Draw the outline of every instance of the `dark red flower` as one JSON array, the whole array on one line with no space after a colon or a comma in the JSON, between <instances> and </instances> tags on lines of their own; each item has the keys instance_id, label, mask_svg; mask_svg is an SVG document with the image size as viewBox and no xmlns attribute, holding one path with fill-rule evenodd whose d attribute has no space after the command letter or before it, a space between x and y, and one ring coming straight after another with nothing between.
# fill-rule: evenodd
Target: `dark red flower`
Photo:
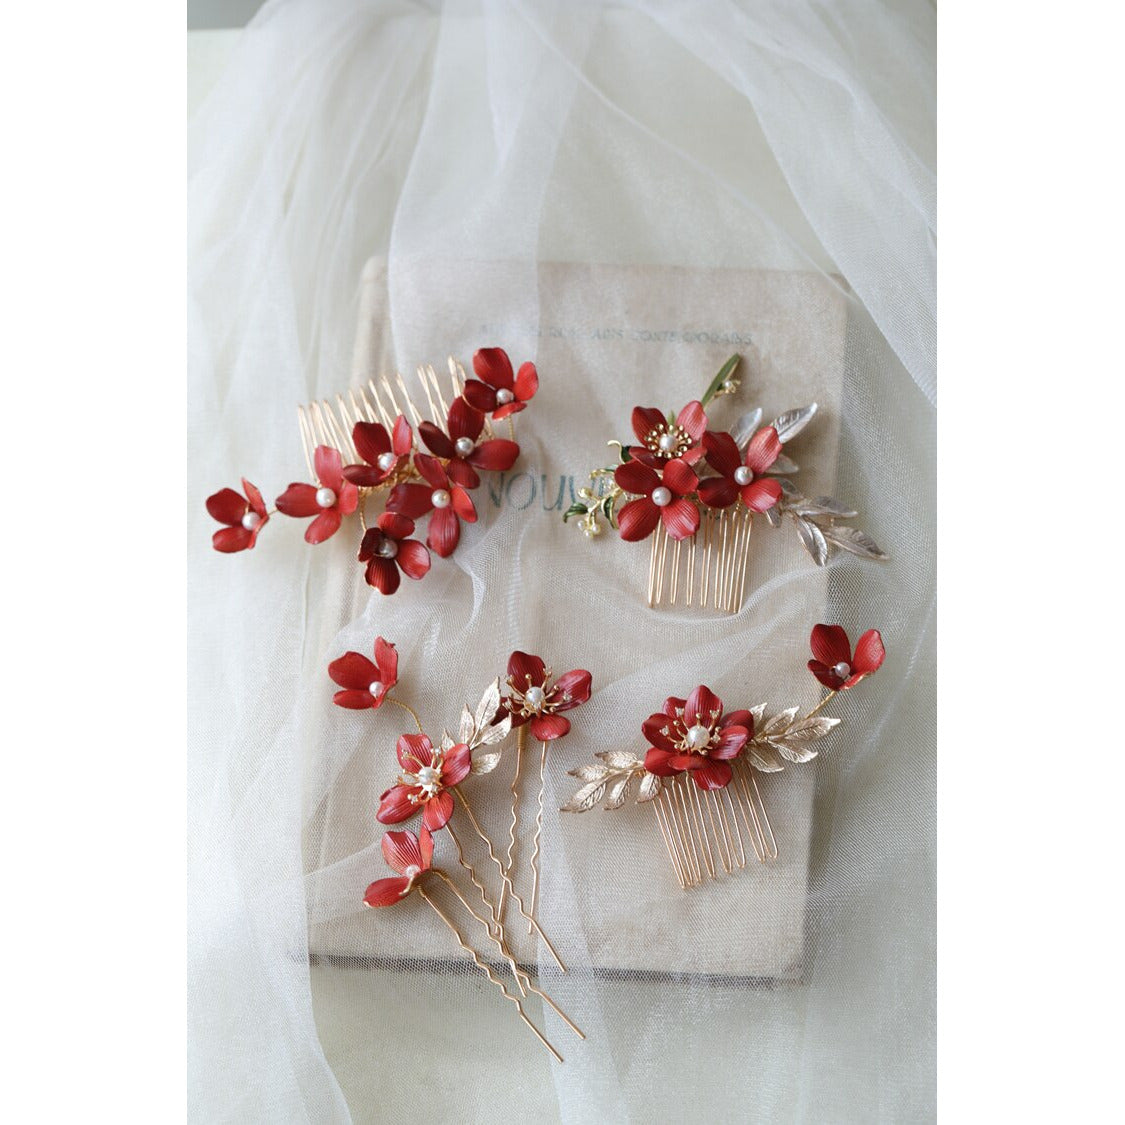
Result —
<instances>
[{"instance_id":1,"label":"dark red flower","mask_svg":"<svg viewBox=\"0 0 1125 1125\"><path fill-rule=\"evenodd\" d=\"M376 709L381 706L389 691L397 683L398 655L394 645L385 641L382 637L377 637L374 646L375 662L358 652L349 651L329 665L328 674L333 681L344 689L334 694L334 704L350 709Z\"/></svg>"},{"instance_id":2,"label":"dark red flower","mask_svg":"<svg viewBox=\"0 0 1125 1125\"><path fill-rule=\"evenodd\" d=\"M507 693L504 702L504 713L511 716L513 728L529 723L532 737L544 743L562 737L570 731L570 722L558 713L579 706L590 698L592 678L588 671L578 669L567 672L552 681L552 676L540 657L515 650L508 660Z\"/></svg>"},{"instance_id":3,"label":"dark red flower","mask_svg":"<svg viewBox=\"0 0 1125 1125\"><path fill-rule=\"evenodd\" d=\"M353 484L363 487L374 487L384 482L396 472L402 460L409 455L413 446L413 433L404 416L399 415L394 422L393 435L388 435L384 426L377 422L359 422L353 427L352 440L358 454L367 464L347 465L343 470L344 477Z\"/></svg>"},{"instance_id":4,"label":"dark red flower","mask_svg":"<svg viewBox=\"0 0 1125 1125\"><path fill-rule=\"evenodd\" d=\"M506 352L499 348L485 348L477 351L473 358L473 369L479 380L467 380L464 390L464 396L470 405L479 411L492 414L494 419L501 419L523 410L538 389L538 377L535 365L526 361L514 376L511 362Z\"/></svg>"},{"instance_id":5,"label":"dark red flower","mask_svg":"<svg viewBox=\"0 0 1125 1125\"><path fill-rule=\"evenodd\" d=\"M834 692L851 688L863 678L877 671L885 657L885 651L879 630L868 630L857 641L854 657L846 631L839 625L817 624L811 632L810 644L814 659L808 661L808 667L819 682Z\"/></svg>"},{"instance_id":6,"label":"dark red flower","mask_svg":"<svg viewBox=\"0 0 1125 1125\"><path fill-rule=\"evenodd\" d=\"M645 769L661 777L689 771L701 789L718 789L727 785L733 775L729 762L740 754L753 734L753 715L748 710L736 710L724 716L722 701L705 686L698 686L686 700L672 697L666 700L662 712L651 716L641 726L652 747L645 756Z\"/></svg>"},{"instance_id":7,"label":"dark red flower","mask_svg":"<svg viewBox=\"0 0 1125 1125\"><path fill-rule=\"evenodd\" d=\"M615 474L616 484L626 492L641 497L624 505L618 516L618 524L622 540L637 541L648 537L662 519L669 536L677 541L688 538L698 530L700 517L697 505L684 498L698 487L698 478L692 469L682 460L670 460L660 471L638 460L632 460L617 467Z\"/></svg>"},{"instance_id":8,"label":"dark red flower","mask_svg":"<svg viewBox=\"0 0 1125 1125\"><path fill-rule=\"evenodd\" d=\"M433 843L431 834L424 826L418 835L408 831L392 831L384 834L381 845L386 864L400 875L381 879L368 886L364 896L364 904L370 907L381 907L393 905L408 896L422 877L432 869Z\"/></svg>"},{"instance_id":9,"label":"dark red flower","mask_svg":"<svg viewBox=\"0 0 1125 1125\"><path fill-rule=\"evenodd\" d=\"M305 540L311 544L319 544L334 535L341 525L342 516L356 512L359 496L357 487L343 478L341 453L329 446L317 446L314 455L314 466L320 487L305 483L292 483L276 501L276 508L287 516L300 518L315 516L305 532Z\"/></svg>"},{"instance_id":10,"label":"dark red flower","mask_svg":"<svg viewBox=\"0 0 1125 1125\"><path fill-rule=\"evenodd\" d=\"M700 401L692 401L681 410L675 421L671 421L657 408L635 407L632 413L632 426L639 445L630 447L631 457L655 468L662 462L677 459L693 464L702 456L704 451L700 443L707 428L707 419Z\"/></svg>"},{"instance_id":11,"label":"dark red flower","mask_svg":"<svg viewBox=\"0 0 1125 1125\"><path fill-rule=\"evenodd\" d=\"M427 543L440 557L447 557L453 553L459 541L461 520L471 523L476 522L477 514L472 499L463 487L452 482L440 462L433 457L418 452L414 458L415 467L427 484L406 483L393 487L387 501L387 510L414 519L433 511L428 527Z\"/></svg>"},{"instance_id":12,"label":"dark red flower","mask_svg":"<svg viewBox=\"0 0 1125 1125\"><path fill-rule=\"evenodd\" d=\"M516 442L504 439L490 439L478 443L484 424L484 414L472 406L462 397L458 397L450 409L447 422L448 435L431 422L423 421L419 426L419 434L432 453L448 462L446 469L451 481L468 489L479 487L480 482L477 468L489 471L503 471L511 468L520 453L520 447Z\"/></svg>"},{"instance_id":13,"label":"dark red flower","mask_svg":"<svg viewBox=\"0 0 1125 1125\"><path fill-rule=\"evenodd\" d=\"M358 554L358 560L367 564L365 572L366 582L385 595L392 595L400 584L399 570L412 579L422 579L431 567L430 553L423 544L408 537L413 534L415 527L413 520L394 512L386 511L378 519L375 526L367 530L362 540Z\"/></svg>"},{"instance_id":14,"label":"dark red flower","mask_svg":"<svg viewBox=\"0 0 1125 1125\"><path fill-rule=\"evenodd\" d=\"M782 447L775 428L771 426L758 431L748 443L744 459L740 456L737 444L730 434L709 432L704 435L703 441L707 462L721 475L701 481L698 490L700 500L712 508L728 508L739 500L752 512L764 512L773 507L781 497L782 490L779 480L760 476L771 467L781 453Z\"/></svg>"},{"instance_id":15,"label":"dark red flower","mask_svg":"<svg viewBox=\"0 0 1125 1125\"><path fill-rule=\"evenodd\" d=\"M395 786L383 793L376 819L383 823L401 823L422 809L424 826L432 832L442 829L451 817L454 807L453 794L448 791L465 779L471 769L471 751L465 743L456 744L446 751L434 747L426 734L400 736L395 750L403 772Z\"/></svg>"},{"instance_id":16,"label":"dark red flower","mask_svg":"<svg viewBox=\"0 0 1125 1125\"><path fill-rule=\"evenodd\" d=\"M269 516L260 491L243 477L242 484L245 496L230 488L225 488L207 498L206 507L210 515L220 523L227 525L213 534L213 546L218 552L231 553L253 548L261 528L268 522Z\"/></svg>"}]
</instances>

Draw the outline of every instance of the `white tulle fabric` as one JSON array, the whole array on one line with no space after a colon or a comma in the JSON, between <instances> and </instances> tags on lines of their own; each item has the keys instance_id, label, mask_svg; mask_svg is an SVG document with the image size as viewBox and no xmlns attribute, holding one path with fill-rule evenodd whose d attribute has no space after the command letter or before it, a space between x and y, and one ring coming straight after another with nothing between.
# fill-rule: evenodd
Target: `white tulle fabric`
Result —
<instances>
[{"instance_id":1,"label":"white tulle fabric","mask_svg":"<svg viewBox=\"0 0 1125 1125\"><path fill-rule=\"evenodd\" d=\"M191 126L189 187L190 1029L190 1117L197 1122L494 1121L921 1121L934 1115L934 556L935 304L934 13L930 4L844 3L427 3L296 0L268 4L243 36L224 79ZM812 273L847 306L847 332L840 349L835 486L893 558L881 566L843 557L825 578L799 550L773 553L742 613L730 619L642 611L643 563L622 576L625 544L589 544L551 511L492 510L421 586L387 601L362 586L351 539L308 549L295 526L266 528L255 551L231 558L213 553L203 498L245 474L271 495L304 476L294 406L346 388L352 370L361 274L370 258L385 263L386 336L399 369L494 344L536 360L544 262ZM811 837L801 970L784 982L709 979L692 972L693 955L713 939L704 912L681 934L682 963L652 977L600 973L575 874L609 885L639 839L627 820L559 823L565 766L633 736L628 716L643 716L685 677L737 696L750 680L800 684L808 626L785 593L819 591L823 620L882 628L889 656L879 676L841 702L842 734L811 769ZM367 651L376 632L399 644L412 702L441 729L517 646L594 672L596 695L568 761L552 769L545 829L544 919L573 972L543 977L589 1038L579 1045L552 1016L544 1022L568 1061L553 1065L486 981L463 969L452 941L435 961L439 921L421 913L394 924L406 963L372 959L377 916L357 905L366 882L384 875L373 808L387 780L395 720L334 710L324 668L348 647ZM564 371L541 368L542 396L520 420L525 465L582 477L638 400L673 407L696 395L713 370L660 361L640 373L586 368L582 350ZM605 834L605 871L575 863L577 831ZM639 917L680 893L672 882L642 901L614 901L624 917ZM753 921L755 871L746 871L744 912Z\"/></svg>"}]
</instances>

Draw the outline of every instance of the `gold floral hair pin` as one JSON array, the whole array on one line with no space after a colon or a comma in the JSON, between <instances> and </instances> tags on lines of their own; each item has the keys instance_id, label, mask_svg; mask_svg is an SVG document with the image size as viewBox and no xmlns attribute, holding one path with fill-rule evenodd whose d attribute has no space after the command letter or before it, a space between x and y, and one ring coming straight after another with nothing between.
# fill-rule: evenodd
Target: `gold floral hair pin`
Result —
<instances>
[{"instance_id":1,"label":"gold floral hair pin","mask_svg":"<svg viewBox=\"0 0 1125 1125\"><path fill-rule=\"evenodd\" d=\"M825 566L837 548L871 559L887 558L869 534L843 523L858 513L836 499L823 496L809 499L790 481L800 468L783 451L784 446L799 435L817 414L817 403L791 410L760 429L761 408L745 413L728 432L712 428L705 409L713 399L733 394L740 386L736 374L741 356L734 355L724 364L700 400L691 401L677 414L639 405L631 412L635 443L609 442L618 448L620 464L592 471L590 483L563 517L580 516L579 526L588 537L600 535L602 518L628 542L650 539L647 600L650 607L665 601L735 613L744 603L751 532L755 516L761 515L776 529L787 519L794 524L803 545L818 566Z\"/></svg>"},{"instance_id":2,"label":"gold floral hair pin","mask_svg":"<svg viewBox=\"0 0 1125 1125\"><path fill-rule=\"evenodd\" d=\"M819 713L840 692L851 688L880 667L886 654L878 630L864 632L853 651L846 633L840 626L819 624L812 629L810 671L828 690L823 699L804 716L794 706L767 715L767 704L726 712L723 701L706 686L697 686L686 698L670 697L640 725L648 747L642 758L629 750L611 750L595 755L600 761L568 771L584 784L560 810L580 814L601 805L605 810L621 809L635 789L637 804L650 804L679 886L686 889L747 866L746 839L760 862L778 858L776 840L758 784L757 774L782 772L785 763L807 763L818 754L815 745L841 721Z\"/></svg>"}]
</instances>

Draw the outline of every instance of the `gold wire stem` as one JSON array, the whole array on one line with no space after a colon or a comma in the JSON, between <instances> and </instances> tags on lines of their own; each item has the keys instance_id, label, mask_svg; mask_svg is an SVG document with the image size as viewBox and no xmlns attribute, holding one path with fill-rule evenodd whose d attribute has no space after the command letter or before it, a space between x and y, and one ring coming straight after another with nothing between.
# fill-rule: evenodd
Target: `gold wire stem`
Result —
<instances>
[{"instance_id":1,"label":"gold wire stem","mask_svg":"<svg viewBox=\"0 0 1125 1125\"><path fill-rule=\"evenodd\" d=\"M730 874L732 870L731 851L729 841L724 835L721 828L722 822L722 809L715 790L707 790L702 797L702 802L706 810L715 845L715 851L723 868L725 873ZM716 817L716 806L719 810Z\"/></svg>"},{"instance_id":2,"label":"gold wire stem","mask_svg":"<svg viewBox=\"0 0 1125 1125\"><path fill-rule=\"evenodd\" d=\"M678 881L682 889L687 888L683 872L675 846L665 819L665 810L661 799L663 795L663 790L651 803L653 810L671 862Z\"/></svg>"},{"instance_id":3,"label":"gold wire stem","mask_svg":"<svg viewBox=\"0 0 1125 1125\"><path fill-rule=\"evenodd\" d=\"M484 927L490 938L509 962L513 975L519 984L521 980L526 989L541 998L579 1038L585 1039L585 1035L556 1004L550 996L531 983L531 977L520 968L511 953L504 939L493 934L489 920L476 913L459 889L443 871L435 869L435 873L445 882L464 907L466 911Z\"/></svg>"},{"instance_id":4,"label":"gold wire stem","mask_svg":"<svg viewBox=\"0 0 1125 1125\"><path fill-rule=\"evenodd\" d=\"M649 570L648 593L648 603L649 607L653 607L657 599L657 592L655 588L655 584L658 550L658 532L652 536L651 544Z\"/></svg>"},{"instance_id":5,"label":"gold wire stem","mask_svg":"<svg viewBox=\"0 0 1125 1125\"><path fill-rule=\"evenodd\" d=\"M713 513L708 509L704 521L704 539L701 563L701 588L700 603L701 607L706 607L708 598L712 535L714 519Z\"/></svg>"},{"instance_id":6,"label":"gold wire stem","mask_svg":"<svg viewBox=\"0 0 1125 1125\"><path fill-rule=\"evenodd\" d=\"M823 699L811 710L806 714L805 719L813 717L830 701L839 693L838 690L829 690Z\"/></svg>"},{"instance_id":7,"label":"gold wire stem","mask_svg":"<svg viewBox=\"0 0 1125 1125\"><path fill-rule=\"evenodd\" d=\"M702 883L702 868L697 849L697 845L691 827L689 814L679 775L672 779L671 786L673 802L675 807L685 856L688 861L693 884Z\"/></svg>"},{"instance_id":8,"label":"gold wire stem","mask_svg":"<svg viewBox=\"0 0 1125 1125\"><path fill-rule=\"evenodd\" d=\"M539 860L544 808L545 768L547 745L544 740L541 744L541 752L539 766L539 782L537 796L537 808L533 838L533 849L531 858L532 880L532 887L530 899L530 911L532 918L536 918L539 887ZM528 932L530 936L533 931L533 925L529 921Z\"/></svg>"},{"instance_id":9,"label":"gold wire stem","mask_svg":"<svg viewBox=\"0 0 1125 1125\"><path fill-rule=\"evenodd\" d=\"M479 837L486 845L489 857L499 872L512 898L516 902L523 917L533 924L536 932L547 947L559 968L563 972L567 971L565 966L556 950L535 919L530 916L522 899L516 890L495 851L491 840L483 830L459 787L454 787L454 791Z\"/></svg>"},{"instance_id":10,"label":"gold wire stem","mask_svg":"<svg viewBox=\"0 0 1125 1125\"><path fill-rule=\"evenodd\" d=\"M685 889L693 884L693 879L687 855L685 842L679 830L674 799L669 789L670 782L662 788L660 796L664 821L668 829L669 837L673 843L677 865L679 869L681 880L681 884Z\"/></svg>"},{"instance_id":11,"label":"gold wire stem","mask_svg":"<svg viewBox=\"0 0 1125 1125\"><path fill-rule=\"evenodd\" d=\"M722 790L722 795L725 799L725 805L721 798L719 804L722 811L724 825L730 840L737 840L739 854L736 859L732 849L732 860L741 870L746 868L746 855L741 830L730 793L731 786L729 785ZM726 811L729 806L730 813L729 821L726 815ZM730 829L733 824L733 833Z\"/></svg>"},{"instance_id":12,"label":"gold wire stem","mask_svg":"<svg viewBox=\"0 0 1125 1125\"><path fill-rule=\"evenodd\" d=\"M711 878L715 878L715 864L710 839L703 821L699 788L692 779L690 783L685 783L692 811L696 831L700 838L702 857L708 873Z\"/></svg>"},{"instance_id":13,"label":"gold wire stem","mask_svg":"<svg viewBox=\"0 0 1125 1125\"><path fill-rule=\"evenodd\" d=\"M511 820L509 828L509 841L506 856L506 871L510 876L513 869L518 817L518 809L519 797L518 788L522 765L523 751L525 746L527 728L525 723L517 729L516 763L514 773L510 784L511 802ZM499 906L501 918L503 917L507 896L507 887L505 883L501 890Z\"/></svg>"},{"instance_id":14,"label":"gold wire stem","mask_svg":"<svg viewBox=\"0 0 1125 1125\"><path fill-rule=\"evenodd\" d=\"M475 965L486 974L489 980L499 988L506 999L515 1005L522 1020L541 1042L560 1063L564 1061L561 1055L532 1022L528 1017L519 999L511 994L503 983L493 972L486 962L482 961L475 950L467 944L456 925L427 893L420 884L417 889L422 897L432 908L454 935L461 949L468 953Z\"/></svg>"},{"instance_id":15,"label":"gold wire stem","mask_svg":"<svg viewBox=\"0 0 1125 1125\"><path fill-rule=\"evenodd\" d=\"M747 509L743 515L745 526L745 533L736 609L741 609L745 600L746 581L750 552L749 547L750 539L753 529L753 514Z\"/></svg>"},{"instance_id":16,"label":"gold wire stem","mask_svg":"<svg viewBox=\"0 0 1125 1125\"><path fill-rule=\"evenodd\" d=\"M396 698L392 697L389 694L384 697L384 703L390 703L409 713L413 718L420 734L425 734L419 717L412 707Z\"/></svg>"}]
</instances>

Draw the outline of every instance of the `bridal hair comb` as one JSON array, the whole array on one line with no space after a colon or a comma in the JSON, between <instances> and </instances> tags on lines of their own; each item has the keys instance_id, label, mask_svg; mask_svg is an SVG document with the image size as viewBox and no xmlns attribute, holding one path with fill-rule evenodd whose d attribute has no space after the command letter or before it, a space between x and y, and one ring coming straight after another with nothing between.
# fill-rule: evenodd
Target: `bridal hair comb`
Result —
<instances>
[{"instance_id":1,"label":"bridal hair comb","mask_svg":"<svg viewBox=\"0 0 1125 1125\"><path fill-rule=\"evenodd\" d=\"M744 602L750 538L755 515L762 515L775 528L788 516L796 527L800 540L817 565L825 567L836 547L869 559L885 559L885 555L869 535L842 522L858 514L833 497L806 498L789 479L800 468L781 451L815 418L817 404L788 411L761 429L761 408L745 413L729 431L712 430L704 408L714 399L735 393L740 383L735 374L741 358L735 354L724 364L700 400L690 402L676 416L651 407L635 407L631 417L636 443L608 442L619 449L619 465L594 470L589 483L563 517L581 516L580 527L589 538L599 535L603 518L628 542L651 538L647 599L650 607L665 601L735 613Z\"/></svg>"},{"instance_id":2,"label":"bridal hair comb","mask_svg":"<svg viewBox=\"0 0 1125 1125\"><path fill-rule=\"evenodd\" d=\"M535 364L525 362L516 373L502 348L479 349L472 360L476 379L467 379L460 363L449 357L449 405L433 366L418 367L417 378L426 413L411 398L401 374L336 397L334 407L327 399L297 408L306 465L315 483L292 483L268 510L259 489L243 478L243 493L227 487L207 498L207 510L223 527L213 534L213 547L223 553L252 549L274 513L309 520L304 539L314 546L334 536L348 516L356 515L362 532L358 553L368 584L387 596L399 589L402 574L414 580L423 578L431 567L430 551L447 558L458 546L462 522L475 523L477 514L470 492L481 484L479 472L511 469L521 451L514 439L513 416L524 409L539 388ZM415 537L417 520L429 517L425 544ZM369 523L368 511L371 500L382 501L383 511ZM507 437L498 437L493 424L507 419Z\"/></svg>"},{"instance_id":3,"label":"bridal hair comb","mask_svg":"<svg viewBox=\"0 0 1125 1125\"><path fill-rule=\"evenodd\" d=\"M528 925L528 934L536 933L563 972L567 969L535 917L542 804L542 768L548 742L567 734L570 722L559 714L589 699L591 674L577 670L553 680L540 659L521 653L513 653L503 698L499 679L490 684L476 708L463 707L456 739L446 730L436 747L424 731L419 715L407 702L389 693L399 684L398 656L394 645L377 636L373 658L351 650L329 664L329 677L342 689L334 695L335 704L353 710L378 710L390 704L409 714L418 730L399 736L395 749L399 771L392 785L382 794L376 818L382 825L400 825L421 814L421 833L388 832L383 839L384 856L399 875L374 882L363 900L372 907L392 906L416 890L454 933L460 945L518 1009L521 1018L560 1062L562 1058L527 1016L520 1001L493 972L422 883L431 872L481 928L508 966L521 997L533 993L550 1006L577 1036L585 1036L520 965L510 948L505 920L507 902L513 902ZM511 845L505 866L463 789L469 777L492 773L500 763L502 751L489 749L508 739L514 724L543 741L532 869L534 874L531 909L513 884L514 865ZM432 867L433 837L443 831L453 847L458 865L466 873L485 911L479 914L446 871ZM463 834L460 818L463 814L485 850L500 889L493 894L467 854L473 838ZM520 734L515 777L512 782L513 810L512 845L516 837L516 798L523 738Z\"/></svg>"},{"instance_id":4,"label":"bridal hair comb","mask_svg":"<svg viewBox=\"0 0 1125 1125\"><path fill-rule=\"evenodd\" d=\"M783 762L801 763L813 760L818 750L812 745L828 734L841 720L819 714L840 691L848 690L881 667L885 653L879 631L864 632L852 651L846 632L840 626L819 624L812 629L810 671L828 690L821 702L802 717L794 706L767 716L767 704L725 712L723 701L705 686L696 687L686 698L668 697L661 710L643 721L641 728L649 747L642 758L627 750L611 750L595 755L600 761L568 771L584 783L560 811L580 813L601 805L609 811L623 807L636 783L636 804L650 804L678 883L686 889L748 865L743 829L759 862L778 858L776 841L758 784L757 774L783 771Z\"/></svg>"}]
</instances>

